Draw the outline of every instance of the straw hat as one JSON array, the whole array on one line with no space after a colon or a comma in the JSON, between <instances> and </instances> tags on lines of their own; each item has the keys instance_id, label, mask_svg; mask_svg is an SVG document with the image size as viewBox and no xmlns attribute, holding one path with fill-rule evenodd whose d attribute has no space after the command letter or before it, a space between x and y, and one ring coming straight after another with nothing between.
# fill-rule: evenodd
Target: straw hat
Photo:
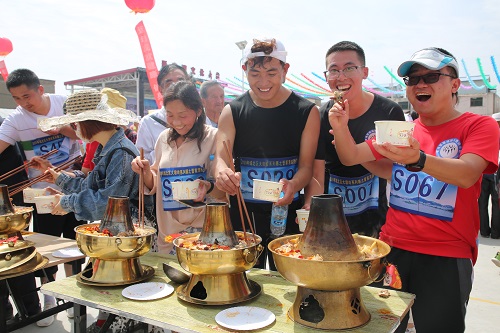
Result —
<instances>
[{"instance_id":1,"label":"straw hat","mask_svg":"<svg viewBox=\"0 0 500 333\"><path fill-rule=\"evenodd\" d=\"M65 115L60 117L46 118L40 121L39 127L42 131L46 131L60 127L72 123L89 120L93 120L118 125L127 125L131 122L139 122L139 117L133 112L125 109L126 103L126 98L122 96L119 92L113 89L105 88L102 93L94 89L91 89L79 91L69 96L65 103Z\"/></svg>"}]
</instances>

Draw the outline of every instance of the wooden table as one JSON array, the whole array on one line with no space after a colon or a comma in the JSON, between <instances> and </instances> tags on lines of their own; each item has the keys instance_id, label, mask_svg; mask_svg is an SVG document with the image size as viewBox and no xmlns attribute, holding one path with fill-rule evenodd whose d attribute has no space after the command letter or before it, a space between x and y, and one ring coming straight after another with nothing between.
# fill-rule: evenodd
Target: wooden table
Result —
<instances>
[{"instance_id":1,"label":"wooden table","mask_svg":"<svg viewBox=\"0 0 500 333\"><path fill-rule=\"evenodd\" d=\"M120 294L125 287L94 287L78 283L74 276L43 285L41 291L46 294L73 302L75 306L74 333L85 332L86 324L85 307L88 306L179 332L200 332L227 331L218 326L214 319L217 313L226 308L242 305L249 305L268 309L276 315L276 323L258 331L275 332L290 332L299 333L311 332L310 328L295 323L286 315L295 298L296 287L284 279L276 272L271 272L266 270L252 269L248 274L248 278L262 285L262 293L257 297L244 303L222 306L201 306L179 300L175 293L165 298L149 301L136 301L125 298ZM378 296L379 288L363 287L361 291L363 301L371 314L371 320L366 326L348 331L350 332L382 333L391 332L398 326L401 319L408 311L414 301L415 295L402 292L391 291L391 297L384 299ZM170 281L165 275L162 269L162 263L166 262L176 267L180 267L175 257L156 253L149 253L140 258L141 264L151 266L155 269L155 275L150 281L166 282L177 288L178 284Z\"/></svg>"},{"instance_id":2,"label":"wooden table","mask_svg":"<svg viewBox=\"0 0 500 333\"><path fill-rule=\"evenodd\" d=\"M85 258L85 255L68 258L56 258L51 254L55 251L76 246L76 241L74 240L43 234L31 232L23 232L22 236L26 240L34 242L37 252L48 259L48 263L41 268L36 268L27 270L14 274L4 274L0 274L0 283L5 283L8 288L8 279L30 273L38 269L42 269L67 263L73 264L73 274L80 272L81 268L76 260ZM65 302L47 311L43 311L35 315L26 317L21 316L22 320L7 326L6 323L4 307L0 306L0 332L9 332L26 326L39 320L67 309L74 305L71 303ZM21 310L25 308L17 305L21 304L18 298L13 297L15 307Z\"/></svg>"}]
</instances>

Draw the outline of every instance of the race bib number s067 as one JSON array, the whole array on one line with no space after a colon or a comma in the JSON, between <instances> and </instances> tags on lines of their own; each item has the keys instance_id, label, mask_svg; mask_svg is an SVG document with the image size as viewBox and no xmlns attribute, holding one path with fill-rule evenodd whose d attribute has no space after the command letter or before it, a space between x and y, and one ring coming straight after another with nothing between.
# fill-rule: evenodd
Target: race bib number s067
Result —
<instances>
[{"instance_id":1,"label":"race bib number s067","mask_svg":"<svg viewBox=\"0 0 500 333\"><path fill-rule=\"evenodd\" d=\"M453 217L455 206L458 186L448 184L438 180L424 172L411 172L402 166L394 163L393 168L393 175L391 183L390 206L397 209L419 215L446 221L451 221Z\"/></svg>"}]
</instances>

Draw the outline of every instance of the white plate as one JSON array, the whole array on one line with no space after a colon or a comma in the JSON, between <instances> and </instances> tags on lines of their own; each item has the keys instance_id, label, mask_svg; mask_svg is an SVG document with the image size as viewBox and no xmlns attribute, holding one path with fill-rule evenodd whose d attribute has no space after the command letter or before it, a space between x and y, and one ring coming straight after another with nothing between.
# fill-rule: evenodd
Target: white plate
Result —
<instances>
[{"instance_id":1,"label":"white plate","mask_svg":"<svg viewBox=\"0 0 500 333\"><path fill-rule=\"evenodd\" d=\"M74 257L83 256L83 255L82 251L81 253L78 247L72 247L70 248L66 248L58 250L52 253L53 256L57 258L70 258Z\"/></svg>"},{"instance_id":2,"label":"white plate","mask_svg":"<svg viewBox=\"0 0 500 333\"><path fill-rule=\"evenodd\" d=\"M135 284L123 289L122 294L124 297L135 300L153 300L161 298L168 296L174 292L174 288L170 285L162 282L147 282L145 283Z\"/></svg>"},{"instance_id":3,"label":"white plate","mask_svg":"<svg viewBox=\"0 0 500 333\"><path fill-rule=\"evenodd\" d=\"M271 324L275 321L275 315L269 310L263 308L248 306L243 306L239 307L235 307L229 308L218 313L215 318L216 322L223 327L235 330L251 330L263 328Z\"/></svg>"}]
</instances>

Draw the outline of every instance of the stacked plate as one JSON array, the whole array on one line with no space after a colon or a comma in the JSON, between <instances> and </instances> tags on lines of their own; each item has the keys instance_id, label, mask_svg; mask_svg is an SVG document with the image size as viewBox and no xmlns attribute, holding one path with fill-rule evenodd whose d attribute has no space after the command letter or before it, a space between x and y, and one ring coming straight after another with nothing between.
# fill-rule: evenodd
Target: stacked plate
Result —
<instances>
[{"instance_id":1,"label":"stacked plate","mask_svg":"<svg viewBox=\"0 0 500 333\"><path fill-rule=\"evenodd\" d=\"M23 239L20 233L20 231L28 227L31 219L33 207L18 207L12 207L12 211L9 211L0 216L0 276L7 276L12 277L30 272L44 267L47 263L48 259L39 254L36 249L33 242Z\"/></svg>"}]
</instances>

